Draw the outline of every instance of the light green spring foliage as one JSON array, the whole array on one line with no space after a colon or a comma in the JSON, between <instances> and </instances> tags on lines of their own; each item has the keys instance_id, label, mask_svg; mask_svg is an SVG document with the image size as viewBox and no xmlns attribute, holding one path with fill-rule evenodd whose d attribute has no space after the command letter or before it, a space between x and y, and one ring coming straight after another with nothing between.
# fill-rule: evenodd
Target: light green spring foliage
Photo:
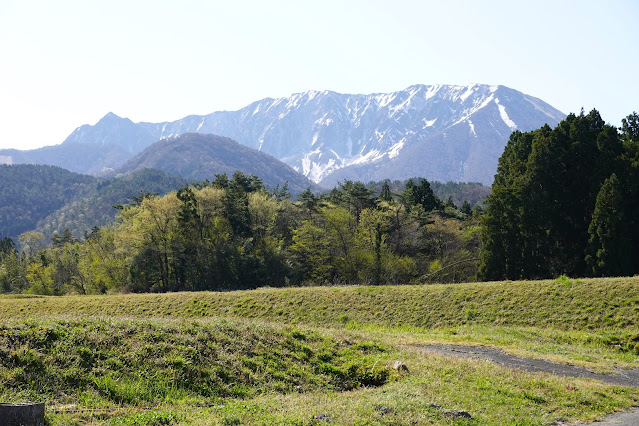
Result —
<instances>
[{"instance_id":1,"label":"light green spring foliage","mask_svg":"<svg viewBox=\"0 0 639 426\"><path fill-rule=\"evenodd\" d=\"M429 271L430 262L437 261L444 265L475 258L479 245L466 235L466 229L476 226L477 218L448 210L425 210L423 203L429 202L430 209L441 205L433 194L425 201L417 197L410 209L404 197L379 202L363 184L348 182L320 199L308 191L294 204L281 193L266 192L257 177L237 174L231 179L223 175L212 182L203 182L160 197L150 194L135 197L133 205L119 206L120 214L113 226L95 228L80 242L68 230L55 238L51 247L43 248L42 233L24 233L20 239L24 252L0 255L0 292L52 295L71 294L100 294L124 291L151 292L246 289L267 286L342 284L400 284L416 280ZM477 264L472 261L449 269L430 279L456 282L471 280ZM419 189L429 184L422 179Z\"/></svg>"}]
</instances>

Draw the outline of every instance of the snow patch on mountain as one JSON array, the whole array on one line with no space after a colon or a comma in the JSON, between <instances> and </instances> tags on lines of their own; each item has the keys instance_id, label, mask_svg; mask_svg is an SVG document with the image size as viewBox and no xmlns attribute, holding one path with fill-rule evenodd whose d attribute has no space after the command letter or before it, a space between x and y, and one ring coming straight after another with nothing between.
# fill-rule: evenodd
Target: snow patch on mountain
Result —
<instances>
[{"instance_id":1,"label":"snow patch on mountain","mask_svg":"<svg viewBox=\"0 0 639 426\"><path fill-rule=\"evenodd\" d=\"M486 97L477 98L473 100L473 105L469 108L461 110L461 117L452 124L455 125L462 123L466 121L473 115L490 104L494 100L494 96L491 94L490 96Z\"/></svg>"},{"instance_id":2,"label":"snow patch on mountain","mask_svg":"<svg viewBox=\"0 0 639 426\"><path fill-rule=\"evenodd\" d=\"M404 145L405 139L402 139L402 140L392 146L388 152L388 157L390 158L394 158L398 156L400 152Z\"/></svg>"},{"instance_id":3,"label":"snow patch on mountain","mask_svg":"<svg viewBox=\"0 0 639 426\"><path fill-rule=\"evenodd\" d=\"M428 127L431 127L436 123L437 119L436 117L435 119L429 120L423 119L425 120L423 120L425 124L423 128L424 129Z\"/></svg>"},{"instance_id":4,"label":"snow patch on mountain","mask_svg":"<svg viewBox=\"0 0 639 426\"><path fill-rule=\"evenodd\" d=\"M462 102L465 102L473 93L475 89L476 85L475 86L474 84L467 87L466 90L459 98Z\"/></svg>"},{"instance_id":5,"label":"snow patch on mountain","mask_svg":"<svg viewBox=\"0 0 639 426\"><path fill-rule=\"evenodd\" d=\"M476 134L474 125L470 119L467 120L470 128L470 132L476 137L477 137L477 132Z\"/></svg>"},{"instance_id":6,"label":"snow patch on mountain","mask_svg":"<svg viewBox=\"0 0 639 426\"><path fill-rule=\"evenodd\" d=\"M517 126L514 121L511 120L508 115L506 111L506 109L504 105L500 104L499 99L495 99L495 103L497 104L501 119L503 120L505 124L513 130L517 130Z\"/></svg>"}]
</instances>

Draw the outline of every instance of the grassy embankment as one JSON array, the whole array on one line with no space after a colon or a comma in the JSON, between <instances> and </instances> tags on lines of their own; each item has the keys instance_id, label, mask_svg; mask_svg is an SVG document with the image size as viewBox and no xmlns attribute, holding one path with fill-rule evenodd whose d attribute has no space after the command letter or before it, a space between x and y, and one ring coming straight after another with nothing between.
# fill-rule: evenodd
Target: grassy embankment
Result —
<instances>
[{"instance_id":1,"label":"grassy embankment","mask_svg":"<svg viewBox=\"0 0 639 426\"><path fill-rule=\"evenodd\" d=\"M308 424L315 415L326 414L334 424L458 423L463 424L551 424L556 418L591 419L638 403L638 391L588 381L508 370L483 361L450 358L420 351L409 345L432 342L455 342L492 344L517 353L604 368L639 365L636 335L639 331L639 278L598 280L569 280L425 286L264 289L242 292L50 297L5 297L0 299L0 366L0 398L5 400L46 399L52 407L127 407L115 416L88 413L52 415L52 423L86 420L124 424L224 424L265 423ZM471 412L475 420L452 419L429 404ZM389 369L396 358L409 365L410 374L400 374ZM153 411L135 411L137 407L155 407Z\"/></svg>"}]
</instances>

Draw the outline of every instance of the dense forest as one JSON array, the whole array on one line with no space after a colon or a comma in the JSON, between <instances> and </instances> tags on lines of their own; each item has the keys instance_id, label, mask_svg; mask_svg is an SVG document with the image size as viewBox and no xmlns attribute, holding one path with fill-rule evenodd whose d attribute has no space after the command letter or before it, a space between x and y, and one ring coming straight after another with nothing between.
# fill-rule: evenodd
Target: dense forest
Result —
<instances>
[{"instance_id":1,"label":"dense forest","mask_svg":"<svg viewBox=\"0 0 639 426\"><path fill-rule=\"evenodd\" d=\"M156 170L144 169L127 175L110 178L100 178L76 173L54 166L17 164L19 165L0 165L0 235L17 240L18 236L27 231L37 230L44 234L44 238L48 241L55 231L61 233L67 228L79 238L96 226L100 227L112 223L117 212L112 205L127 203L134 197L146 193L164 194L178 189L186 183L185 179Z\"/></svg>"},{"instance_id":2,"label":"dense forest","mask_svg":"<svg viewBox=\"0 0 639 426\"><path fill-rule=\"evenodd\" d=\"M26 232L19 237L20 251L16 251L11 239L2 240L3 263L0 272L0 289L5 292L20 292L50 294L81 293L100 293L118 291L149 292L236 289L264 286L307 285L344 283L396 284L414 281L425 282L431 280L454 282L472 280L475 274L479 245L478 219L481 208L478 204L473 212L468 202L459 209L451 202L442 202L433 192L428 181L423 179L407 180L402 193L393 193L387 183L382 184L378 196L362 183L347 181L328 193L318 196L307 190L293 203L286 187L267 191L259 177L238 172L229 178L226 174L216 175L215 180L188 185L164 196L144 194L134 198L131 203L119 206L120 213L115 224L93 229L81 242L68 230L54 235L48 247L41 232Z\"/></svg>"},{"instance_id":3,"label":"dense forest","mask_svg":"<svg viewBox=\"0 0 639 426\"><path fill-rule=\"evenodd\" d=\"M56 232L60 235L66 228L74 235L80 237L95 227L101 227L113 223L117 212L114 206L130 203L134 199L145 194L154 194L163 195L176 190L186 184L186 179L153 169L144 169L115 178L103 178L98 180L91 190L81 196L76 197L38 222L35 229L43 233L47 241Z\"/></svg>"},{"instance_id":4,"label":"dense forest","mask_svg":"<svg viewBox=\"0 0 639 426\"><path fill-rule=\"evenodd\" d=\"M593 110L590 114L570 115L553 130L548 125L529 133L513 132L501 157L482 225L482 258L478 277L484 280L522 279L555 277L562 274L576 277L587 276L626 276L639 273L639 116L634 113L623 119L621 131L605 123L597 111Z\"/></svg>"},{"instance_id":5,"label":"dense forest","mask_svg":"<svg viewBox=\"0 0 639 426\"><path fill-rule=\"evenodd\" d=\"M33 230L38 222L76 197L80 197L89 192L96 182L96 177L74 173L59 167L44 165L20 165L0 165L0 233L5 236L16 237L27 230Z\"/></svg>"}]
</instances>

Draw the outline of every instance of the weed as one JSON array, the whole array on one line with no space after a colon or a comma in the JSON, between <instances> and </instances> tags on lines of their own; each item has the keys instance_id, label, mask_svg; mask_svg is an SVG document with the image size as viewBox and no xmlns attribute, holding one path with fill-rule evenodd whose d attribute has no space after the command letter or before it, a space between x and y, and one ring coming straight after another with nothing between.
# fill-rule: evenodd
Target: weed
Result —
<instances>
[{"instance_id":1,"label":"weed","mask_svg":"<svg viewBox=\"0 0 639 426\"><path fill-rule=\"evenodd\" d=\"M142 412L127 416L119 417L110 420L110 425L142 426L160 426L178 424L178 417L176 414L169 412L161 412L151 411L149 412Z\"/></svg>"}]
</instances>

